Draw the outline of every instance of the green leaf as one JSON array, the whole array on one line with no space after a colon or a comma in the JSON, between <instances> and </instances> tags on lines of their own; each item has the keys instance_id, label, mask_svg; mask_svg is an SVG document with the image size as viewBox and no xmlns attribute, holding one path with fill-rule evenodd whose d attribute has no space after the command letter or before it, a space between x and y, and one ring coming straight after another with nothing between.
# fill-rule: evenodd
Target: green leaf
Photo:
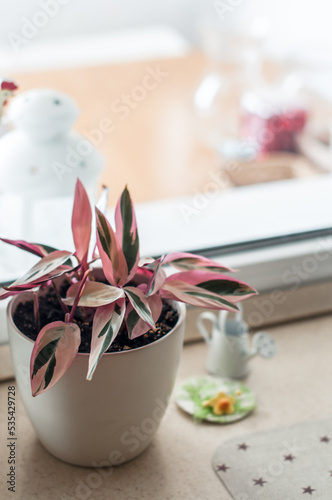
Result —
<instances>
[{"instance_id":1,"label":"green leaf","mask_svg":"<svg viewBox=\"0 0 332 500\"><path fill-rule=\"evenodd\" d=\"M155 324L153 320L152 313L148 303L148 301L143 292L138 288L130 287L126 287L123 289L130 302L140 317L149 325L153 328L155 328Z\"/></svg>"},{"instance_id":2,"label":"green leaf","mask_svg":"<svg viewBox=\"0 0 332 500\"><path fill-rule=\"evenodd\" d=\"M12 289L32 283L41 281L45 278L50 279L53 277L59 276L65 272L68 272L68 269L64 270L59 268L65 264L68 258L72 256L71 252L63 251L55 251L40 259L25 275L14 282L9 288Z\"/></svg>"},{"instance_id":3,"label":"green leaf","mask_svg":"<svg viewBox=\"0 0 332 500\"><path fill-rule=\"evenodd\" d=\"M138 266L139 254L139 242L136 219L133 205L127 186L123 192L117 205L115 214L115 218L117 233L116 233L121 243L122 248L127 264L129 277L128 281L132 278Z\"/></svg>"},{"instance_id":4,"label":"green leaf","mask_svg":"<svg viewBox=\"0 0 332 500\"><path fill-rule=\"evenodd\" d=\"M65 323L61 321L56 321L45 326L39 333L35 342L31 356L30 369L31 387L33 396L40 394L55 385L63 376L69 368L74 360L77 354L81 339L80 330L77 324L73 323Z\"/></svg>"},{"instance_id":5,"label":"green leaf","mask_svg":"<svg viewBox=\"0 0 332 500\"><path fill-rule=\"evenodd\" d=\"M35 362L34 360L33 371L32 376L36 375L36 374L45 364L49 362L52 357L53 357L59 342L60 338L55 339L55 340L50 342L41 349L36 357Z\"/></svg>"},{"instance_id":6,"label":"green leaf","mask_svg":"<svg viewBox=\"0 0 332 500\"><path fill-rule=\"evenodd\" d=\"M82 307L98 307L106 305L116 301L119 299L124 297L124 293L121 288L94 281L87 281L82 292L78 305ZM62 301L67 305L71 306L74 304L78 291L80 287L80 283L76 283L71 285L67 292L67 297Z\"/></svg>"},{"instance_id":7,"label":"green leaf","mask_svg":"<svg viewBox=\"0 0 332 500\"><path fill-rule=\"evenodd\" d=\"M197 284L201 288L220 295L241 295L252 294L253 292L252 288L245 284L240 283L236 281L225 280L221 279L216 279L210 280Z\"/></svg>"},{"instance_id":8,"label":"green leaf","mask_svg":"<svg viewBox=\"0 0 332 500\"><path fill-rule=\"evenodd\" d=\"M127 282L128 276L128 270L126 261L120 244L111 226L105 217L103 213L96 208L96 220L98 237L97 240L97 244L105 276L109 283L113 285L123 286Z\"/></svg>"},{"instance_id":9,"label":"green leaf","mask_svg":"<svg viewBox=\"0 0 332 500\"><path fill-rule=\"evenodd\" d=\"M87 380L91 380L95 370L102 355L107 350L114 340L118 333L123 321L125 310L125 299L121 299L116 303L114 303L98 308L95 314L93 325L91 348L89 359L89 365L88 369Z\"/></svg>"}]
</instances>

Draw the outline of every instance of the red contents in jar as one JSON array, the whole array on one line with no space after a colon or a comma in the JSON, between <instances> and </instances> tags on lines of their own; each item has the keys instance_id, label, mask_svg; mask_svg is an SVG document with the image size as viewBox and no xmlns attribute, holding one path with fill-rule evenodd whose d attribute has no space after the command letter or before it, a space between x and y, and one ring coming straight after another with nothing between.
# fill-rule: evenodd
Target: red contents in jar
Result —
<instances>
[{"instance_id":1,"label":"red contents in jar","mask_svg":"<svg viewBox=\"0 0 332 500\"><path fill-rule=\"evenodd\" d=\"M296 141L296 135L303 130L307 120L307 112L304 108L298 107L289 107L281 111L274 111L257 113L244 109L241 121L241 134L243 138L253 140L257 150L257 154L279 151L297 152Z\"/></svg>"}]
</instances>

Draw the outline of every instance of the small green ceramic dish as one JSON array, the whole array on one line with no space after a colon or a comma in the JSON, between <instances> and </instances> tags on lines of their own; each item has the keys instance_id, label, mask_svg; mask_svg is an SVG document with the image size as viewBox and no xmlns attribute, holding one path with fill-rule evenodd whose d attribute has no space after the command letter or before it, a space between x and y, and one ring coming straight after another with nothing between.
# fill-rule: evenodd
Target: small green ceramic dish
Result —
<instances>
[{"instance_id":1,"label":"small green ceramic dish","mask_svg":"<svg viewBox=\"0 0 332 500\"><path fill-rule=\"evenodd\" d=\"M253 411L255 407L255 396L251 390L241 382L227 379L208 376L194 376L183 381L178 388L176 395L176 402L181 409L190 414L197 420L204 420L217 423L225 424L234 422L243 418ZM213 411L213 407L203 407L202 403L207 400L216 396L219 392L223 392L229 396L235 397L234 413L230 414L216 415Z\"/></svg>"}]
</instances>

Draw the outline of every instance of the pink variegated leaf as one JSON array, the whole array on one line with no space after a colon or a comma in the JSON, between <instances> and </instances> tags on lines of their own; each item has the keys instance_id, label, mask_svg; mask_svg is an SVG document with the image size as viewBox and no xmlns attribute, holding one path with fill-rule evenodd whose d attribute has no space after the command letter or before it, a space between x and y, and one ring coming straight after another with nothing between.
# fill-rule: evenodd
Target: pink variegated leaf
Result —
<instances>
[{"instance_id":1,"label":"pink variegated leaf","mask_svg":"<svg viewBox=\"0 0 332 500\"><path fill-rule=\"evenodd\" d=\"M123 192L117 204L115 212L116 235L121 244L122 250L127 263L128 273L128 277L127 281L130 281L135 274L138 266L139 256L139 242L136 219L134 208L127 186Z\"/></svg>"},{"instance_id":2,"label":"pink variegated leaf","mask_svg":"<svg viewBox=\"0 0 332 500\"><path fill-rule=\"evenodd\" d=\"M137 285L143 284L147 285L151 279L153 275L153 271L151 269L138 267L138 268L135 274L133 281L136 287Z\"/></svg>"},{"instance_id":3,"label":"pink variegated leaf","mask_svg":"<svg viewBox=\"0 0 332 500\"><path fill-rule=\"evenodd\" d=\"M7 292L19 293L23 291L27 291L38 288L45 283L49 281L57 278L67 273L71 272L76 269L66 265L62 265L57 268L50 273L46 274L39 278L26 284L20 285L16 285L13 283L9 285L3 284L2 286L4 291ZM0 292L0 299L4 298Z\"/></svg>"},{"instance_id":4,"label":"pink variegated leaf","mask_svg":"<svg viewBox=\"0 0 332 500\"><path fill-rule=\"evenodd\" d=\"M84 307L100 307L112 303L125 296L124 291L120 288L102 283L91 281L87 281L84 286L78 305ZM67 305L71 306L74 304L76 296L80 286L80 283L75 283L68 289L66 298L62 301Z\"/></svg>"},{"instance_id":5,"label":"pink variegated leaf","mask_svg":"<svg viewBox=\"0 0 332 500\"><path fill-rule=\"evenodd\" d=\"M148 297L156 293L163 285L166 279L166 274L164 270L163 271L162 266L165 260L165 256L161 256L158 260L154 261L154 271L149 283L148 283L146 296Z\"/></svg>"},{"instance_id":6,"label":"pink variegated leaf","mask_svg":"<svg viewBox=\"0 0 332 500\"><path fill-rule=\"evenodd\" d=\"M120 300L98 308L95 314L93 324L91 345L91 349L89 357L89 362L87 380L91 380L94 372L101 357L106 350L107 350L114 340L118 333L123 321L125 310L125 299L120 299Z\"/></svg>"},{"instance_id":7,"label":"pink variegated leaf","mask_svg":"<svg viewBox=\"0 0 332 500\"><path fill-rule=\"evenodd\" d=\"M213 309L221 309L231 311L237 311L238 307L226 298L219 295L200 288L200 287L179 281L172 281L174 282L166 283L160 292L161 298L174 300L186 303L197 307Z\"/></svg>"},{"instance_id":8,"label":"pink variegated leaf","mask_svg":"<svg viewBox=\"0 0 332 500\"><path fill-rule=\"evenodd\" d=\"M146 322L150 327L155 328L155 324L153 319L151 310L149 306L148 301L145 295L141 289L133 287L124 287L123 289L131 304L135 310L142 319L142 320Z\"/></svg>"},{"instance_id":9,"label":"pink variegated leaf","mask_svg":"<svg viewBox=\"0 0 332 500\"><path fill-rule=\"evenodd\" d=\"M128 274L127 264L122 249L112 228L104 215L100 210L96 208L96 223L98 236L97 239L97 244L105 276L109 283L116 286L122 286L127 282Z\"/></svg>"},{"instance_id":10,"label":"pink variegated leaf","mask_svg":"<svg viewBox=\"0 0 332 500\"><path fill-rule=\"evenodd\" d=\"M190 271L186 272L182 272L169 276L166 280L160 293L165 298L179 300L198 307L204 307L216 309L237 310L235 303L245 299L257 292L247 284L233 278L216 273L201 271Z\"/></svg>"},{"instance_id":11,"label":"pink variegated leaf","mask_svg":"<svg viewBox=\"0 0 332 500\"><path fill-rule=\"evenodd\" d=\"M40 256L38 257L43 257L47 255L52 251L53 251L57 250L55 248L45 247L44 245L38 244L29 243L23 240L13 240L2 238L0 238L3 242L10 244L35 255ZM49 248L49 250L46 249Z\"/></svg>"},{"instance_id":12,"label":"pink variegated leaf","mask_svg":"<svg viewBox=\"0 0 332 500\"><path fill-rule=\"evenodd\" d=\"M80 263L86 266L87 262L90 240L91 235L92 213L88 196L84 187L80 180L77 178L75 193L74 203L72 215L72 231L76 252L75 254Z\"/></svg>"},{"instance_id":13,"label":"pink variegated leaf","mask_svg":"<svg viewBox=\"0 0 332 500\"><path fill-rule=\"evenodd\" d=\"M89 261L93 260L97 260L99 257L97 250L97 232L95 226L95 219L91 222L93 222L93 227L90 240L89 254L88 252L89 257L88 259ZM101 194L96 204L96 208L98 208L101 212L105 214L107 209L109 191L108 187L103 185Z\"/></svg>"},{"instance_id":14,"label":"pink variegated leaf","mask_svg":"<svg viewBox=\"0 0 332 500\"><path fill-rule=\"evenodd\" d=\"M35 396L44 392L58 382L66 372L76 357L81 340L80 331L79 327L74 323L65 323L61 321L56 321L45 326L39 333L35 342L31 357L30 368L30 372L32 395Z\"/></svg>"},{"instance_id":15,"label":"pink variegated leaf","mask_svg":"<svg viewBox=\"0 0 332 500\"><path fill-rule=\"evenodd\" d=\"M23 288L18 291L10 291L6 289L2 288L0 292L0 300L3 300L9 297L11 297L18 294L23 293L21 292L25 290ZM30 285L26 290L27 291L31 290L31 289Z\"/></svg>"},{"instance_id":16,"label":"pink variegated leaf","mask_svg":"<svg viewBox=\"0 0 332 500\"><path fill-rule=\"evenodd\" d=\"M139 267L144 267L153 264L155 261L155 259L151 257L144 257L140 259L139 260L139 264L138 262Z\"/></svg>"},{"instance_id":17,"label":"pink variegated leaf","mask_svg":"<svg viewBox=\"0 0 332 500\"><path fill-rule=\"evenodd\" d=\"M20 287L19 286L17 290L8 290L8 287L10 287L10 282L7 282L2 284L2 288L0 290L0 300L3 300L9 297L14 296L23 292L24 291L29 291L36 287L32 287L30 284L25 287Z\"/></svg>"},{"instance_id":18,"label":"pink variegated leaf","mask_svg":"<svg viewBox=\"0 0 332 500\"><path fill-rule=\"evenodd\" d=\"M60 276L68 271L68 266L62 265L73 255L69 252L65 251L55 251L42 258L22 277L17 280L8 287L3 287L10 291L16 291L20 288L24 288L29 284L35 286L47 280Z\"/></svg>"},{"instance_id":19,"label":"pink variegated leaf","mask_svg":"<svg viewBox=\"0 0 332 500\"><path fill-rule=\"evenodd\" d=\"M150 326L138 315L136 311L131 304L128 304L126 311L126 323L127 327L128 335L130 339L134 339L142 335L150 330ZM147 299L148 304L152 314L152 317L155 323L157 322L160 316L162 309L162 298L157 294L149 297Z\"/></svg>"},{"instance_id":20,"label":"pink variegated leaf","mask_svg":"<svg viewBox=\"0 0 332 500\"><path fill-rule=\"evenodd\" d=\"M164 264L169 264L174 267L178 269L186 271L195 270L214 272L235 272L232 269L222 265L208 258L190 253L181 252L179 253L171 253L166 256L164 260Z\"/></svg>"},{"instance_id":21,"label":"pink variegated leaf","mask_svg":"<svg viewBox=\"0 0 332 500\"><path fill-rule=\"evenodd\" d=\"M165 284L172 284L172 282L183 282L192 285L198 286L210 292L215 293L221 296L232 296L236 297L249 296L257 293L256 290L251 287L247 284L234 278L217 273L213 273L208 271L199 271L190 271L180 272L167 277Z\"/></svg>"}]
</instances>

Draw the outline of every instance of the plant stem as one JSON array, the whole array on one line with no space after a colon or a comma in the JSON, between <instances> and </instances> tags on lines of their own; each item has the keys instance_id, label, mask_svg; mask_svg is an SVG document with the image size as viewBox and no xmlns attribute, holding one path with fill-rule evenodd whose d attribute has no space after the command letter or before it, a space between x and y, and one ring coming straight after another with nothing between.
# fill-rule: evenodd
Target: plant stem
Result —
<instances>
[{"instance_id":1,"label":"plant stem","mask_svg":"<svg viewBox=\"0 0 332 500\"><path fill-rule=\"evenodd\" d=\"M80 299L84 288L85 283L91 271L89 268L84 274L82 280L81 280L79 288L76 295L75 300L70 313L69 316L66 316L66 320L68 318L67 322L71 323L73 319Z\"/></svg>"},{"instance_id":2,"label":"plant stem","mask_svg":"<svg viewBox=\"0 0 332 500\"><path fill-rule=\"evenodd\" d=\"M36 291L33 292L34 302L34 313L35 321L37 332L41 331L40 330L40 316L39 305L39 301L38 292Z\"/></svg>"},{"instance_id":3,"label":"plant stem","mask_svg":"<svg viewBox=\"0 0 332 500\"><path fill-rule=\"evenodd\" d=\"M74 282L70 275L68 274L66 274L66 278L72 286L73 282L74 284Z\"/></svg>"},{"instance_id":4,"label":"plant stem","mask_svg":"<svg viewBox=\"0 0 332 500\"><path fill-rule=\"evenodd\" d=\"M65 316L68 312L69 314L69 309L66 304L63 303L60 293L57 288L53 280L52 283L52 284L55 290L58 300L63 311Z\"/></svg>"}]
</instances>

